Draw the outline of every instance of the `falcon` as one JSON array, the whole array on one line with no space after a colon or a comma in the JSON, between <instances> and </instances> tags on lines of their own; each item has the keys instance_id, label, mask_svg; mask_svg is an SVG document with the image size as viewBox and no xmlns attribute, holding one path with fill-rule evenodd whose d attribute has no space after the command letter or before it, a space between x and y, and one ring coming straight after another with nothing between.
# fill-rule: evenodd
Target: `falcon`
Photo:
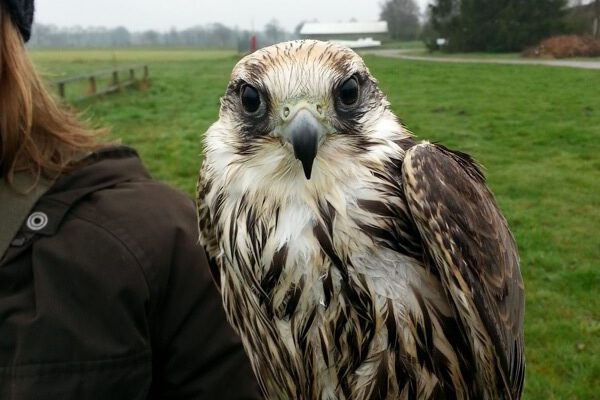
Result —
<instances>
[{"instance_id":1,"label":"falcon","mask_svg":"<svg viewBox=\"0 0 600 400\"><path fill-rule=\"evenodd\" d=\"M266 399L520 399L524 378L523 329L524 292L516 243L489 189L479 166L469 155L427 142L418 142L391 111L389 103L361 58L351 50L331 43L309 40L280 43L244 57L235 67L221 103L219 118L204 135L204 158L197 190L200 243L204 246L230 322L239 333Z\"/></svg>"}]
</instances>

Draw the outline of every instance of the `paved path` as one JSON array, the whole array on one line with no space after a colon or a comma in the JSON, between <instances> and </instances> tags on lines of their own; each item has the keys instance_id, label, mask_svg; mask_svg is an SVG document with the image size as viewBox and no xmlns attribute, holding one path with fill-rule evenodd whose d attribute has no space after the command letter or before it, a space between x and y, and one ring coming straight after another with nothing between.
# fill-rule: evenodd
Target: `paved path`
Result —
<instances>
[{"instance_id":1,"label":"paved path","mask_svg":"<svg viewBox=\"0 0 600 400\"><path fill-rule=\"evenodd\" d=\"M369 54L392 58L396 58L408 60L436 62L465 63L505 64L516 65L537 65L559 67L564 67L588 69L600 69L600 61L561 60L509 59L477 58L441 57L433 57L410 55L414 52L413 50L393 49L371 49L361 51L361 54Z\"/></svg>"}]
</instances>

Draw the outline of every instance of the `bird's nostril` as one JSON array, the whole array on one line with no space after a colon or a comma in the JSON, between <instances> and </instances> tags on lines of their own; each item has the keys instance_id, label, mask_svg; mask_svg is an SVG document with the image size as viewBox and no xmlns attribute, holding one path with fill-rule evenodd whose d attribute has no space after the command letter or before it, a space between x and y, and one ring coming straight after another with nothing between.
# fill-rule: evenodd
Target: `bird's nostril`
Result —
<instances>
[{"instance_id":1,"label":"bird's nostril","mask_svg":"<svg viewBox=\"0 0 600 400\"><path fill-rule=\"evenodd\" d=\"M285 106L283 110L283 114L284 118L287 118L289 116L290 112L290 111L289 107Z\"/></svg>"},{"instance_id":2,"label":"bird's nostril","mask_svg":"<svg viewBox=\"0 0 600 400\"><path fill-rule=\"evenodd\" d=\"M316 107L318 114L322 114L323 113L322 108L322 107L319 103Z\"/></svg>"}]
</instances>

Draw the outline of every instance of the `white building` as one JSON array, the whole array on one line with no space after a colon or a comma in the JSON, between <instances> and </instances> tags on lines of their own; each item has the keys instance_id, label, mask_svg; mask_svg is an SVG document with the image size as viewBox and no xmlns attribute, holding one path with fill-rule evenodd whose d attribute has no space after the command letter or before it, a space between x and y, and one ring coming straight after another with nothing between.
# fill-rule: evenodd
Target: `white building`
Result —
<instances>
[{"instance_id":1,"label":"white building","mask_svg":"<svg viewBox=\"0 0 600 400\"><path fill-rule=\"evenodd\" d=\"M376 47L381 45L381 40L389 38L387 21L378 21L376 22L355 22L333 23L328 23L308 22L303 25L300 31L301 38L308 39L328 40L329 41L341 43L350 47L358 48L371 47Z\"/></svg>"}]
</instances>

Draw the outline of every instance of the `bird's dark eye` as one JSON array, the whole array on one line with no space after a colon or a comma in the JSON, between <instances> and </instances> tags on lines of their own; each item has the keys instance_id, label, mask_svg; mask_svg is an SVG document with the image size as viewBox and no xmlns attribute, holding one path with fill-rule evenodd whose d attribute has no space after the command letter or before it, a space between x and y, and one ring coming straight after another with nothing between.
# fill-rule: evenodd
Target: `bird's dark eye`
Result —
<instances>
[{"instance_id":1,"label":"bird's dark eye","mask_svg":"<svg viewBox=\"0 0 600 400\"><path fill-rule=\"evenodd\" d=\"M261 102L260 95L258 91L253 87L247 84L242 87L240 97L241 95L241 101L245 111L249 113L253 113L259 110Z\"/></svg>"},{"instance_id":2,"label":"bird's dark eye","mask_svg":"<svg viewBox=\"0 0 600 400\"><path fill-rule=\"evenodd\" d=\"M357 78L354 76L345 81L340 87L338 95L340 100L343 105L350 106L356 103L358 99L359 95L359 87Z\"/></svg>"}]
</instances>

